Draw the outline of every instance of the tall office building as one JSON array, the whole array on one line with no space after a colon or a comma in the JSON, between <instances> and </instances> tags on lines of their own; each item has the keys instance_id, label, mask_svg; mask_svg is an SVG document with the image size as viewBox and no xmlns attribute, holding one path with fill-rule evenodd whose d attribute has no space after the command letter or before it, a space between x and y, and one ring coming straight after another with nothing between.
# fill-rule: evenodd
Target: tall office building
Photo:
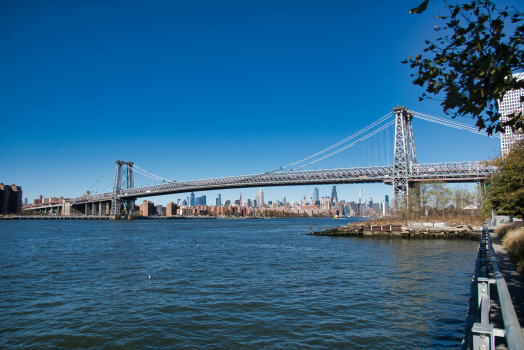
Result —
<instances>
[{"instance_id":1,"label":"tall office building","mask_svg":"<svg viewBox=\"0 0 524 350\"><path fill-rule=\"evenodd\" d=\"M360 188L359 191L359 204L362 204L362 188Z\"/></svg>"},{"instance_id":2,"label":"tall office building","mask_svg":"<svg viewBox=\"0 0 524 350\"><path fill-rule=\"evenodd\" d=\"M333 202L338 202L337 192L336 190L336 186L333 186L331 198L332 203Z\"/></svg>"},{"instance_id":3,"label":"tall office building","mask_svg":"<svg viewBox=\"0 0 524 350\"><path fill-rule=\"evenodd\" d=\"M385 201L382 204L382 214L385 215L389 215L389 202Z\"/></svg>"},{"instance_id":4,"label":"tall office building","mask_svg":"<svg viewBox=\"0 0 524 350\"><path fill-rule=\"evenodd\" d=\"M191 207L195 207L196 203L195 199L195 195L194 192L191 192L190 197L190 205Z\"/></svg>"},{"instance_id":5,"label":"tall office building","mask_svg":"<svg viewBox=\"0 0 524 350\"><path fill-rule=\"evenodd\" d=\"M499 112L501 115L501 121L507 121L510 119L506 116L516 111L524 112L524 103L520 102L521 95L524 95L524 89L520 89L506 92L502 101L503 102L499 101ZM507 155L512 144L517 141L524 139L524 134L515 134L510 127L506 127L505 132L501 136L501 151L503 156ZM519 80L524 79L524 73L518 73L514 76Z\"/></svg>"},{"instance_id":6,"label":"tall office building","mask_svg":"<svg viewBox=\"0 0 524 350\"><path fill-rule=\"evenodd\" d=\"M258 201L259 201L258 203L259 207L263 207L264 205L264 194L262 188L260 188L258 196Z\"/></svg>"},{"instance_id":7,"label":"tall office building","mask_svg":"<svg viewBox=\"0 0 524 350\"><path fill-rule=\"evenodd\" d=\"M388 203L389 203L389 195L385 195L385 202Z\"/></svg>"},{"instance_id":8,"label":"tall office building","mask_svg":"<svg viewBox=\"0 0 524 350\"><path fill-rule=\"evenodd\" d=\"M197 197L196 200L196 205L207 205L206 201L206 197L204 194L203 196Z\"/></svg>"},{"instance_id":9,"label":"tall office building","mask_svg":"<svg viewBox=\"0 0 524 350\"><path fill-rule=\"evenodd\" d=\"M221 194L219 192L217 200L217 206L221 206L222 204L221 198Z\"/></svg>"},{"instance_id":10,"label":"tall office building","mask_svg":"<svg viewBox=\"0 0 524 350\"><path fill-rule=\"evenodd\" d=\"M312 196L313 203L317 203L315 202L319 201L319 191L317 187L315 187L313 193L313 198Z\"/></svg>"}]
</instances>

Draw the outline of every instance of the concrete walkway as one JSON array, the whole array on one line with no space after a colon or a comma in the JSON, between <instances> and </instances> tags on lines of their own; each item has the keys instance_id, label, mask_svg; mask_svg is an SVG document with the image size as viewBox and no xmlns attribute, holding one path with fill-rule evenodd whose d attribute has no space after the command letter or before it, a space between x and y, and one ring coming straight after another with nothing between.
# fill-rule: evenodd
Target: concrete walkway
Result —
<instances>
[{"instance_id":1,"label":"concrete walkway","mask_svg":"<svg viewBox=\"0 0 524 350\"><path fill-rule=\"evenodd\" d=\"M496 235L493 227L489 227L491 235L493 249L495 253L500 270L504 278L524 336L524 282L522 277L517 271L515 266L509 257L506 249ZM471 287L468 312L466 322L465 337L461 348L465 350L473 350L471 339L471 328L476 321L480 318L477 302L477 288L476 279L473 278ZM490 323L496 328L504 328L503 320L500 308L498 295L496 285L490 285L491 300ZM505 338L496 338L496 349L499 350L507 349ZM487 277L491 278L495 278L490 270Z\"/></svg>"},{"instance_id":2,"label":"concrete walkway","mask_svg":"<svg viewBox=\"0 0 524 350\"><path fill-rule=\"evenodd\" d=\"M517 271L515 266L509 257L506 249L493 231L490 229L492 240L492 245L496 255L498 264L502 274L505 280L520 324L524 335L524 282L521 275Z\"/></svg>"}]
</instances>

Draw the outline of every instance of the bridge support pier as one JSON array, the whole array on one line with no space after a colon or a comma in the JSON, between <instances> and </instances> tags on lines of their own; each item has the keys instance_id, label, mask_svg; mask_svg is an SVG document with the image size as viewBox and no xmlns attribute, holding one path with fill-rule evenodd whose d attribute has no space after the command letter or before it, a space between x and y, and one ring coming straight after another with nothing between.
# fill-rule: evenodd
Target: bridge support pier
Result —
<instances>
[{"instance_id":1,"label":"bridge support pier","mask_svg":"<svg viewBox=\"0 0 524 350\"><path fill-rule=\"evenodd\" d=\"M394 160L393 175L393 188L394 194L393 199L394 207L394 211L400 211L406 209L408 203L409 187L408 179L412 172L411 165L417 163L416 156L412 125L413 114L404 106L399 106L392 109L396 116L395 125Z\"/></svg>"},{"instance_id":2,"label":"bridge support pier","mask_svg":"<svg viewBox=\"0 0 524 350\"><path fill-rule=\"evenodd\" d=\"M111 215L120 215L121 209L123 204L127 215L132 215L134 212L134 199L127 198L123 199L120 199L121 193L122 190L134 188L133 162L125 162L118 160L116 162L116 168L115 177L111 207Z\"/></svg>"}]
</instances>

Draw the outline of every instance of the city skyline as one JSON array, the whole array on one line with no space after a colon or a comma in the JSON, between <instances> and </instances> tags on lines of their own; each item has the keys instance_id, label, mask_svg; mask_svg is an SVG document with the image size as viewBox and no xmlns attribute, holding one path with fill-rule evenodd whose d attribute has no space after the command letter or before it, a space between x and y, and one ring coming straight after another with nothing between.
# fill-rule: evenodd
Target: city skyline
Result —
<instances>
[{"instance_id":1,"label":"city skyline","mask_svg":"<svg viewBox=\"0 0 524 350\"><path fill-rule=\"evenodd\" d=\"M79 197L119 160L132 161L151 172L172 180L181 181L268 172L312 154L356 132L400 105L439 117L445 117L437 101L417 102L422 90L412 84L409 67L399 62L414 52L421 51L437 20L407 14L411 6L384 1L372 4L335 1L327 3L249 3L197 1L176 3L160 1L155 4L116 2L82 4L59 1L51 5L35 3L29 8L18 2L3 3L0 13L1 32L0 111L6 121L18 127L15 131L5 133L0 141L0 155L7 165L0 167L0 182L24 187L24 197ZM419 162L481 160L496 156L501 147L498 140L416 120L413 125ZM284 194L290 198L310 197L313 186L265 188L265 197L275 198ZM393 192L389 185L363 185L364 192L376 198ZM339 198L351 198L359 187L347 185L337 188ZM222 191L223 197L236 198L238 190ZM367 32L361 30L371 19L377 24ZM216 199L216 193L207 191L199 194ZM174 195L161 199L166 203L177 199ZM432 6L429 12L440 13L440 6ZM391 17L399 19L391 26Z\"/></svg>"}]
</instances>

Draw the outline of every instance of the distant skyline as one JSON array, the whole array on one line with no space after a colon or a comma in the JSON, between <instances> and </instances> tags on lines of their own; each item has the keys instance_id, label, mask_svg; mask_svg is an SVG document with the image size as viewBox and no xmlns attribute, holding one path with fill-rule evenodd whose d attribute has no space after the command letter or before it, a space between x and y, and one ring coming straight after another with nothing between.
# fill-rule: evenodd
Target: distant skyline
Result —
<instances>
[{"instance_id":1,"label":"distant skyline","mask_svg":"<svg viewBox=\"0 0 524 350\"><path fill-rule=\"evenodd\" d=\"M0 182L21 186L25 197L78 197L91 187L117 160L132 161L155 175L180 181L266 172L308 156L356 132L400 105L435 116L445 117L437 101L417 101L423 90L411 83L411 69L399 61L423 51L425 39L434 37L433 26L440 23L430 15L445 12L440 2L431 2L428 13L422 16L409 15L408 11L420 2L280 1L135 1L102 1L74 2L57 0L46 2L5 1L0 3L0 113L2 120ZM413 123L418 160L422 163L450 161L480 160L496 156L501 147L498 140L417 120ZM361 186L365 197L382 198L393 193L390 186L379 184L363 185L336 185L338 198L356 200ZM312 197L314 186L264 187L265 199ZM197 192L197 196L205 195L212 204L219 193L226 199L255 198L258 188ZM148 198L160 204L188 197L188 193ZM330 196L332 185L317 186L321 196ZM497 2L498 6L515 5L511 2ZM473 124L469 119L458 121Z\"/></svg>"}]
</instances>

